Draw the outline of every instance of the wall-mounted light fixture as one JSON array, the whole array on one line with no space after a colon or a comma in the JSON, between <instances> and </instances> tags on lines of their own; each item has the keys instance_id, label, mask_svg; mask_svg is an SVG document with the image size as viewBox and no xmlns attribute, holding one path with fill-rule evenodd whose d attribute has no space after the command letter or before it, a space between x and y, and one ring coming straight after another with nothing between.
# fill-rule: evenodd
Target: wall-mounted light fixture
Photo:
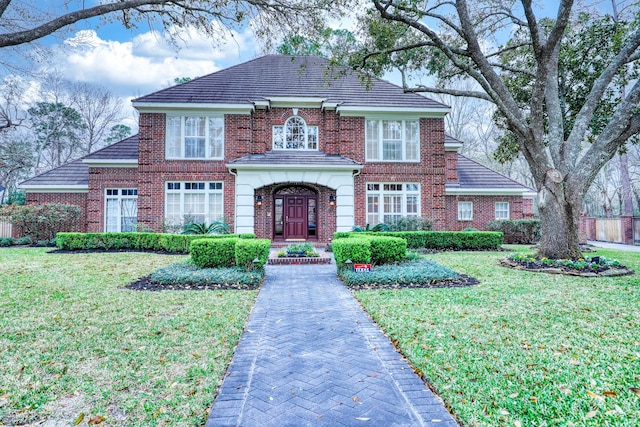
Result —
<instances>
[{"instance_id":1,"label":"wall-mounted light fixture","mask_svg":"<svg viewBox=\"0 0 640 427\"><path fill-rule=\"evenodd\" d=\"M336 199L335 196L331 195L329 197L329 205L330 207L334 207L336 203Z\"/></svg>"},{"instance_id":2,"label":"wall-mounted light fixture","mask_svg":"<svg viewBox=\"0 0 640 427\"><path fill-rule=\"evenodd\" d=\"M260 195L256 196L256 203L257 207L262 207L263 199L264 198Z\"/></svg>"}]
</instances>

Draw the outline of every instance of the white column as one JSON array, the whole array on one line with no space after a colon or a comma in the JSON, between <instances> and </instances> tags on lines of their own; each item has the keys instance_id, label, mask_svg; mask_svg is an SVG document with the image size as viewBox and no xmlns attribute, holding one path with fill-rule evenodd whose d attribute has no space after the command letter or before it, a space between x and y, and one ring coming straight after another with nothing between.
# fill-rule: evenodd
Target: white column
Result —
<instances>
[{"instance_id":1,"label":"white column","mask_svg":"<svg viewBox=\"0 0 640 427\"><path fill-rule=\"evenodd\" d=\"M351 231L351 230L355 223L354 189L353 181L353 177L349 177L349 182L345 182L336 189L336 231Z\"/></svg>"},{"instance_id":2,"label":"white column","mask_svg":"<svg viewBox=\"0 0 640 427\"><path fill-rule=\"evenodd\" d=\"M249 177L245 174L240 173L236 176L235 219L235 232L239 234L244 233L255 233L254 224L254 188Z\"/></svg>"}]
</instances>

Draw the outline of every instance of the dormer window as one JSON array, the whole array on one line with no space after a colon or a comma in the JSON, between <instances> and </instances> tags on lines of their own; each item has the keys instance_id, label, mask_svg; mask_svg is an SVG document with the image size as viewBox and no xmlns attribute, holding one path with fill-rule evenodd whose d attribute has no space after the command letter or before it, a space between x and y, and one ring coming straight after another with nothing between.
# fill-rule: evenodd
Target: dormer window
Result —
<instances>
[{"instance_id":1,"label":"dormer window","mask_svg":"<svg viewBox=\"0 0 640 427\"><path fill-rule=\"evenodd\" d=\"M273 126L273 150L318 150L318 126L308 126L303 118L296 116L292 116L285 121L284 125L279 125Z\"/></svg>"}]
</instances>

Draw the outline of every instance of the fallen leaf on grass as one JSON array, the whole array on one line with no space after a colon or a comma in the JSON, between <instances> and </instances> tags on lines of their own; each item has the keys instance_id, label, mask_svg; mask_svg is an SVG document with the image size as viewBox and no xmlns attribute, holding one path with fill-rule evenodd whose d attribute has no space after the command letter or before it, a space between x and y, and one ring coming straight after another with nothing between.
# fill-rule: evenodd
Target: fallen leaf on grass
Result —
<instances>
[{"instance_id":1,"label":"fallen leaf on grass","mask_svg":"<svg viewBox=\"0 0 640 427\"><path fill-rule=\"evenodd\" d=\"M580 362L578 360L574 359L570 359L568 363L572 365L580 365Z\"/></svg>"},{"instance_id":2,"label":"fallen leaf on grass","mask_svg":"<svg viewBox=\"0 0 640 427\"><path fill-rule=\"evenodd\" d=\"M85 418L85 414L84 413L80 413L75 420L73 424L75 426L79 425L84 419Z\"/></svg>"},{"instance_id":3,"label":"fallen leaf on grass","mask_svg":"<svg viewBox=\"0 0 640 427\"><path fill-rule=\"evenodd\" d=\"M514 427L522 427L522 425L520 421L515 421L514 423Z\"/></svg>"},{"instance_id":4,"label":"fallen leaf on grass","mask_svg":"<svg viewBox=\"0 0 640 427\"><path fill-rule=\"evenodd\" d=\"M532 396L529 398L531 402L536 403L538 402L538 398L533 396Z\"/></svg>"},{"instance_id":5,"label":"fallen leaf on grass","mask_svg":"<svg viewBox=\"0 0 640 427\"><path fill-rule=\"evenodd\" d=\"M590 411L586 414L586 418L589 419L593 418L597 415L597 411Z\"/></svg>"},{"instance_id":6,"label":"fallen leaf on grass","mask_svg":"<svg viewBox=\"0 0 640 427\"><path fill-rule=\"evenodd\" d=\"M596 399L603 399L603 397L593 392L589 391L587 391L586 394L590 397Z\"/></svg>"},{"instance_id":7,"label":"fallen leaf on grass","mask_svg":"<svg viewBox=\"0 0 640 427\"><path fill-rule=\"evenodd\" d=\"M610 391L604 391L602 394L605 396L610 397L614 397L618 395L614 392Z\"/></svg>"},{"instance_id":8,"label":"fallen leaf on grass","mask_svg":"<svg viewBox=\"0 0 640 427\"><path fill-rule=\"evenodd\" d=\"M559 388L560 391L565 394L571 394L572 391L570 389L566 388Z\"/></svg>"},{"instance_id":9,"label":"fallen leaf on grass","mask_svg":"<svg viewBox=\"0 0 640 427\"><path fill-rule=\"evenodd\" d=\"M88 424L92 425L96 425L101 423L106 419L102 416L100 415L96 415L98 416L91 417L88 422Z\"/></svg>"},{"instance_id":10,"label":"fallen leaf on grass","mask_svg":"<svg viewBox=\"0 0 640 427\"><path fill-rule=\"evenodd\" d=\"M640 395L640 388L632 387L628 389L630 390L630 391L637 395Z\"/></svg>"}]
</instances>

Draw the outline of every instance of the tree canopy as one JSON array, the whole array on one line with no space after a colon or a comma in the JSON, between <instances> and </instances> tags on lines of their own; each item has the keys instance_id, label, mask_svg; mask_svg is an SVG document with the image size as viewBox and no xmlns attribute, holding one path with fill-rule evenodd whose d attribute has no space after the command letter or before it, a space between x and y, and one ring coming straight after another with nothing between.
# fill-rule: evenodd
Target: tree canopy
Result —
<instances>
[{"instance_id":1,"label":"tree canopy","mask_svg":"<svg viewBox=\"0 0 640 427\"><path fill-rule=\"evenodd\" d=\"M634 73L640 59L640 28L637 14L624 22L613 22L605 17L598 19L578 14L574 0L560 0L552 19L544 18L531 0L512 1L504 0L469 1L371 0L372 7L363 21L363 42L360 50L350 54L352 64L378 74L391 69L401 70L406 91L439 93L484 99L495 105L504 129L511 135L510 142L526 159L536 185L543 234L539 254L551 258L580 258L578 224L583 198L598 171L633 136L640 132L640 82ZM480 90L449 89L445 82L469 77L479 84ZM442 84L430 85L411 78L424 72L435 75ZM621 87L626 87L626 97L615 96Z\"/></svg>"}]
</instances>

